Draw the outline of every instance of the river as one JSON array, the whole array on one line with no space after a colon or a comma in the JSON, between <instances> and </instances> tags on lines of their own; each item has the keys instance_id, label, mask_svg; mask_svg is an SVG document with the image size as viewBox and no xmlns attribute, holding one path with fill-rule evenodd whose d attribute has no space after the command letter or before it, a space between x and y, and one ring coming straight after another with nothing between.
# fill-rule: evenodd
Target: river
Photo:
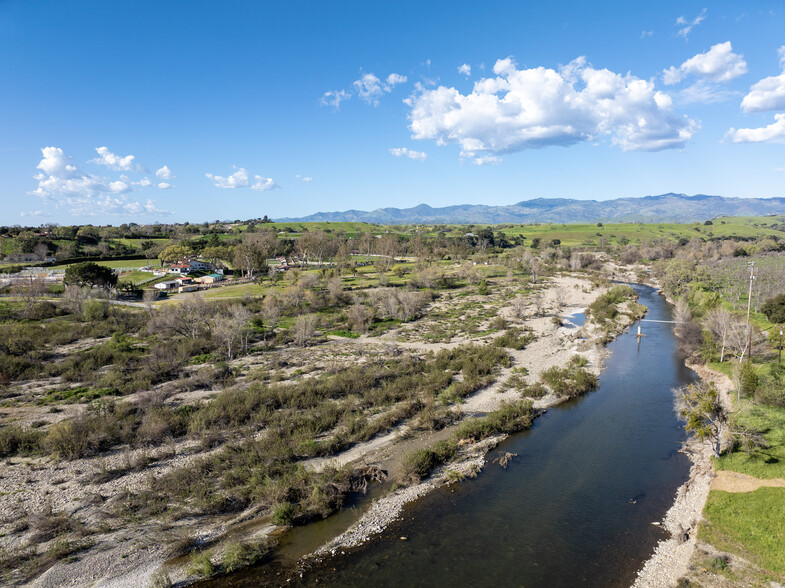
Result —
<instances>
[{"instance_id":1,"label":"river","mask_svg":"<svg viewBox=\"0 0 785 588\"><path fill-rule=\"evenodd\" d=\"M644 323L644 336L639 347L633 330L608 345L611 352L595 392L550 410L536 421L530 430L512 436L491 453L484 471L475 479L447 486L408 506L402 519L392 525L381 537L362 548L330 560L310 570L289 585L352 587L421 586L629 586L664 532L652 522L660 521L674 500L676 489L688 478L689 460L678 451L685 435L674 413L671 389L695 379L678 353L670 324ZM671 306L649 286L635 286L651 320L671 320ZM250 570L222 581L225 586L255 586L276 582L266 574ZM500 452L518 453L506 470L490 462Z\"/></svg>"}]
</instances>

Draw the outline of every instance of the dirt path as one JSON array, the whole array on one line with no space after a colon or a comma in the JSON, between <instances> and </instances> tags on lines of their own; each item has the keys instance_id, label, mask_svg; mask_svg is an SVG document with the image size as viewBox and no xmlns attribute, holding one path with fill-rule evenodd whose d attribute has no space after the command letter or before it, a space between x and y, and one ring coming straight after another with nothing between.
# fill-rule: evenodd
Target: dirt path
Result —
<instances>
[{"instance_id":1,"label":"dirt path","mask_svg":"<svg viewBox=\"0 0 785 588\"><path fill-rule=\"evenodd\" d=\"M737 472L725 470L717 471L710 490L718 490L735 493L742 493L754 491L761 487L785 487L785 479L780 478L772 479L761 479Z\"/></svg>"}]
</instances>

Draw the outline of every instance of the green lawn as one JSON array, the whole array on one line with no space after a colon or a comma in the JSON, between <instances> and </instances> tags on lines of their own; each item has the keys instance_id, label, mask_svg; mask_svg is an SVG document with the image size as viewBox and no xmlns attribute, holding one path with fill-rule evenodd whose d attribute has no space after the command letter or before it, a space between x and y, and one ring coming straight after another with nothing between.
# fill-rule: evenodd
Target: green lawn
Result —
<instances>
[{"instance_id":1,"label":"green lawn","mask_svg":"<svg viewBox=\"0 0 785 588\"><path fill-rule=\"evenodd\" d=\"M743 493L732 493L721 491L711 491L704 510L705 522L701 523L698 534L701 539L722 550L740 555L768 571L778 575L780 580L785 579L785 488L775 488L763 487L753 492Z\"/></svg>"},{"instance_id":2,"label":"green lawn","mask_svg":"<svg viewBox=\"0 0 785 588\"><path fill-rule=\"evenodd\" d=\"M244 284L230 285L209 289L203 295L207 299L240 298L247 296L259 296L265 294L269 286L252 283L246 283Z\"/></svg>"},{"instance_id":3,"label":"green lawn","mask_svg":"<svg viewBox=\"0 0 785 588\"><path fill-rule=\"evenodd\" d=\"M736 404L735 415L740 424L763 433L770 447L761 449L750 455L741 451L737 451L724 455L715 461L716 470L731 470L759 478L785 478L785 408L755 404L743 399Z\"/></svg>"},{"instance_id":4,"label":"green lawn","mask_svg":"<svg viewBox=\"0 0 785 588\"><path fill-rule=\"evenodd\" d=\"M161 267L161 262L157 259L137 259L135 260L111 260L95 262L99 265L115 269L132 268L149 266L150 267ZM65 269L69 266L74 264L65 264L54 266L50 269Z\"/></svg>"},{"instance_id":5,"label":"green lawn","mask_svg":"<svg viewBox=\"0 0 785 588\"><path fill-rule=\"evenodd\" d=\"M156 276L151 272L134 271L127 274L123 274L120 278L120 281L129 282L136 284L138 284L149 281L152 281Z\"/></svg>"}]
</instances>

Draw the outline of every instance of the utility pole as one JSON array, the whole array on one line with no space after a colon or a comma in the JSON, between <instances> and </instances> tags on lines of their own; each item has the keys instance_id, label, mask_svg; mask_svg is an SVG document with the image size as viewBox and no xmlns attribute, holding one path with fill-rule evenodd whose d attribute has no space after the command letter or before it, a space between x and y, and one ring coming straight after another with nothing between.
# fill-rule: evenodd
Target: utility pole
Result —
<instances>
[{"instance_id":1,"label":"utility pole","mask_svg":"<svg viewBox=\"0 0 785 588\"><path fill-rule=\"evenodd\" d=\"M751 337L750 314L752 286L754 278L754 262L750 262L750 279L748 297L747 320L748 350L748 361L752 362L751 361Z\"/></svg>"}]
</instances>

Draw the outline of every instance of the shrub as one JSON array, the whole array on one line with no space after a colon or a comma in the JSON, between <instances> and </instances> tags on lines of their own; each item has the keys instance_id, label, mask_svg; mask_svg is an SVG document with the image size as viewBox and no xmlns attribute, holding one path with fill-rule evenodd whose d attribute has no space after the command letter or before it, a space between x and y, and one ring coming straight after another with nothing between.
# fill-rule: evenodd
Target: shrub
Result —
<instances>
[{"instance_id":1,"label":"shrub","mask_svg":"<svg viewBox=\"0 0 785 588\"><path fill-rule=\"evenodd\" d=\"M272 522L276 525L283 526L290 525L294 519L295 511L294 505L289 502L283 502L274 506L271 517Z\"/></svg>"},{"instance_id":2,"label":"shrub","mask_svg":"<svg viewBox=\"0 0 785 588\"><path fill-rule=\"evenodd\" d=\"M0 428L0 457L5 457L13 455L29 455L39 451L40 446L40 442L44 435L43 432L31 429L23 429L15 425L11 425Z\"/></svg>"},{"instance_id":3,"label":"shrub","mask_svg":"<svg viewBox=\"0 0 785 588\"><path fill-rule=\"evenodd\" d=\"M494 339L493 344L498 347L504 347L517 350L524 349L526 345L533 341L536 337L529 328L526 329L518 327L510 327L505 333Z\"/></svg>"},{"instance_id":4,"label":"shrub","mask_svg":"<svg viewBox=\"0 0 785 588\"><path fill-rule=\"evenodd\" d=\"M560 396L576 397L596 388L598 384L598 380L595 375L583 368L586 363L586 359L579 356L574 356L567 367L561 368L555 366L544 371L541 376L541 380L550 387L553 392Z\"/></svg>"},{"instance_id":5,"label":"shrub","mask_svg":"<svg viewBox=\"0 0 785 588\"><path fill-rule=\"evenodd\" d=\"M264 557L267 553L268 549L265 544L257 544L253 545L246 543L239 543L235 542L226 546L223 557L222 564L223 571L227 573L231 573L239 569L256 563Z\"/></svg>"},{"instance_id":6,"label":"shrub","mask_svg":"<svg viewBox=\"0 0 785 588\"><path fill-rule=\"evenodd\" d=\"M204 552L199 552L192 555L188 568L188 573L195 575L201 578L209 577L215 573L215 568L210 559L209 555Z\"/></svg>"},{"instance_id":7,"label":"shrub","mask_svg":"<svg viewBox=\"0 0 785 588\"><path fill-rule=\"evenodd\" d=\"M49 431L42 443L43 448L48 452L56 455L61 458L69 460L77 459L87 454L89 429L83 419L70 419L56 423L50 427Z\"/></svg>"},{"instance_id":8,"label":"shrub","mask_svg":"<svg viewBox=\"0 0 785 588\"><path fill-rule=\"evenodd\" d=\"M418 481L430 474L435 467L447 461L452 458L457 450L457 446L455 442L451 441L441 441L431 448L416 450L408 454L404 457L403 468L404 474L411 480Z\"/></svg>"},{"instance_id":9,"label":"shrub","mask_svg":"<svg viewBox=\"0 0 785 588\"><path fill-rule=\"evenodd\" d=\"M785 323L785 294L781 294L768 300L762 305L761 310L770 322L777 324L781 324Z\"/></svg>"},{"instance_id":10,"label":"shrub","mask_svg":"<svg viewBox=\"0 0 785 588\"><path fill-rule=\"evenodd\" d=\"M738 373L739 391L740 395L749 396L754 395L758 387L759 382L759 378L753 364L749 361L744 361L738 368Z\"/></svg>"}]
</instances>

